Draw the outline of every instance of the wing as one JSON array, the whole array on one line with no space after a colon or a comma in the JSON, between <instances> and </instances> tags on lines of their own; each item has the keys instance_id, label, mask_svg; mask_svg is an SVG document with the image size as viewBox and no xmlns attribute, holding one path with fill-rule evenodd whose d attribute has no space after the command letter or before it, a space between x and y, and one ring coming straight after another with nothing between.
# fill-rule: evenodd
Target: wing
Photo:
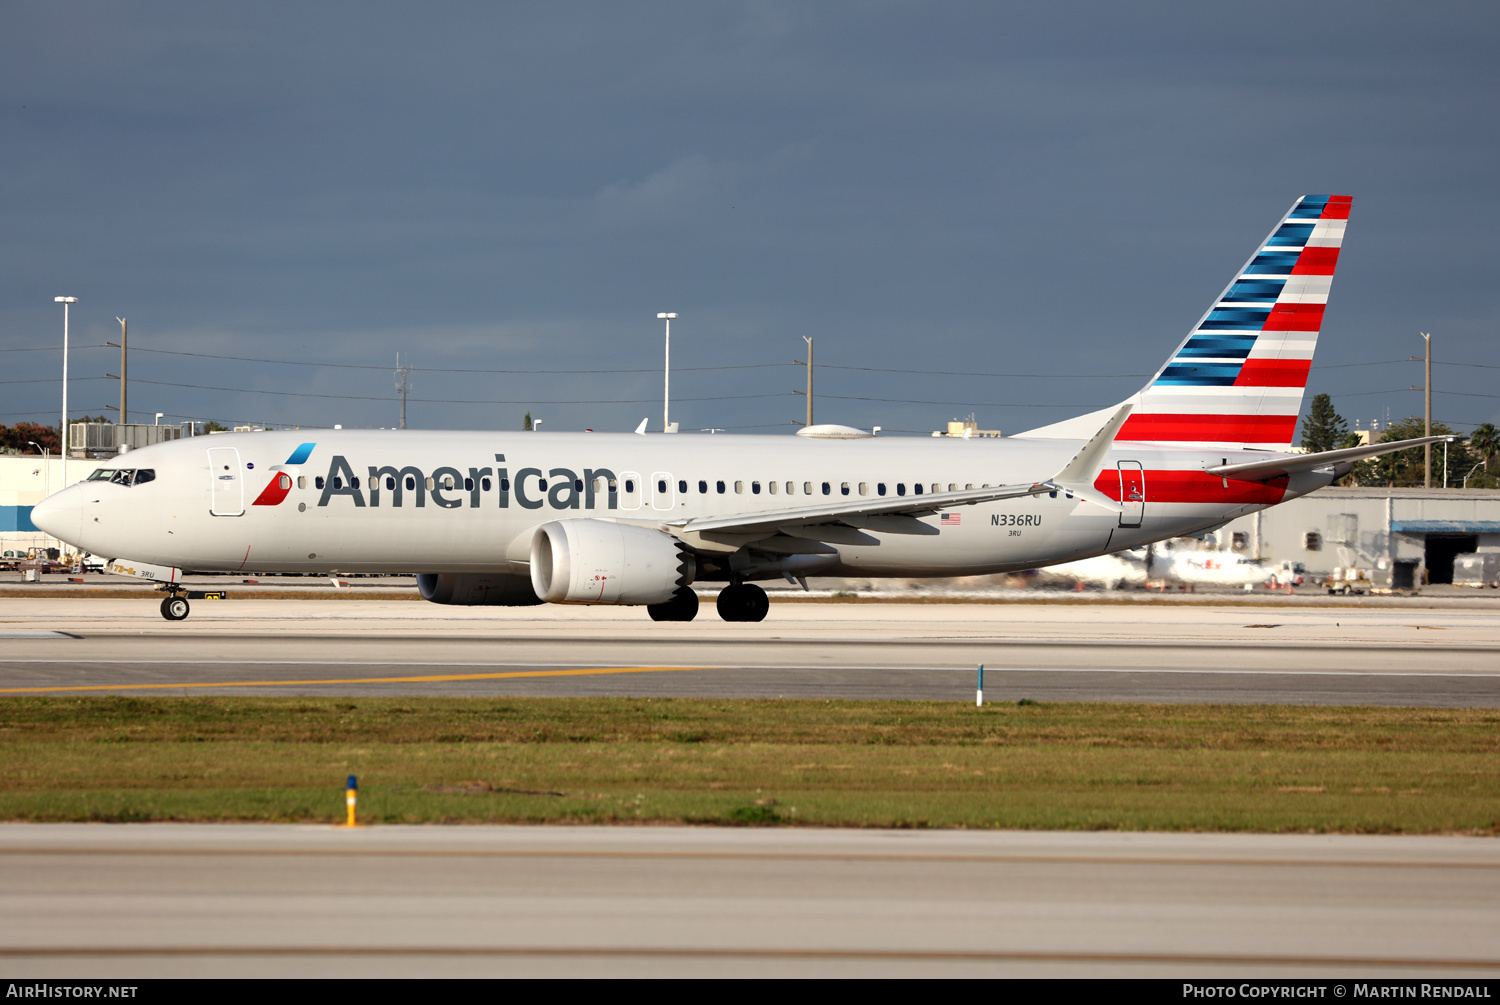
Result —
<instances>
[{"instance_id":1,"label":"wing","mask_svg":"<svg viewBox=\"0 0 1500 1005\"><path fill-rule=\"evenodd\" d=\"M873 538L860 539L859 528L888 533L933 534L937 529L920 523L917 517L930 515L944 509L1058 492L1118 512L1119 506L1091 488L1117 433L1133 408L1125 403L1051 480L891 498L867 499L716 517L695 518L667 523L667 530L689 543L735 546L777 535L791 539L840 540L849 543L875 543Z\"/></svg>"}]
</instances>

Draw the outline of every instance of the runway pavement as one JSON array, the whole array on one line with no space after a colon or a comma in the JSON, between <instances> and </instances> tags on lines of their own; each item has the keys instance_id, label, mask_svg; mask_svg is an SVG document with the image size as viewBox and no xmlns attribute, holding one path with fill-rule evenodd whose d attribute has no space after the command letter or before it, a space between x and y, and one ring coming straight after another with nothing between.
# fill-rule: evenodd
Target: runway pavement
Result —
<instances>
[{"instance_id":1,"label":"runway pavement","mask_svg":"<svg viewBox=\"0 0 1500 1005\"><path fill-rule=\"evenodd\" d=\"M80 826L0 824L0 971L6 978L193 976L970 976L1459 978L1500 976L1500 842L1483 838L1002 832L896 832L674 828L358 828L197 825Z\"/></svg>"},{"instance_id":2,"label":"runway pavement","mask_svg":"<svg viewBox=\"0 0 1500 1005\"><path fill-rule=\"evenodd\" d=\"M400 601L204 601L182 624L163 621L150 600L6 600L0 610L0 694L47 693L502 695L515 694L972 699L976 664L986 664L986 695L993 699L1380 704L1500 707L1500 613L1456 603L1446 608L1155 606L1150 605L776 604L763 624L730 624L706 611L692 624L654 623L639 608L450 608Z\"/></svg>"}]
</instances>

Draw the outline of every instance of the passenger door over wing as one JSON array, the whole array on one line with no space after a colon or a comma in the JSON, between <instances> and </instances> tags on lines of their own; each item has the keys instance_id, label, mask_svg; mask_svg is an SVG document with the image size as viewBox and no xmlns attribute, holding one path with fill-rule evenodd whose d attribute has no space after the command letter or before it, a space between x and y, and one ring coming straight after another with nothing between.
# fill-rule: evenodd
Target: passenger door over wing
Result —
<instances>
[{"instance_id":1,"label":"passenger door over wing","mask_svg":"<svg viewBox=\"0 0 1500 1005\"><path fill-rule=\"evenodd\" d=\"M211 484L211 515L234 517L244 515L244 481L238 451L234 448L209 448L207 451Z\"/></svg>"}]
</instances>

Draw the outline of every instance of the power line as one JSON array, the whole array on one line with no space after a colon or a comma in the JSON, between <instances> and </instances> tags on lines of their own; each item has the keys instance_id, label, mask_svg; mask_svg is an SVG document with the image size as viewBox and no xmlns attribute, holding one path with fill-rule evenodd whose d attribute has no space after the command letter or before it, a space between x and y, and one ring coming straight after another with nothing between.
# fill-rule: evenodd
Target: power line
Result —
<instances>
[{"instance_id":1,"label":"power line","mask_svg":"<svg viewBox=\"0 0 1500 1005\"><path fill-rule=\"evenodd\" d=\"M201 358L218 359L285 365L370 370L391 370L389 366L282 360L144 348L138 348L132 351ZM442 373L522 374L526 375L553 374L565 375L585 374L658 373L656 368L635 369L563 370L536 370L481 368L450 368L410 367L411 372ZM727 365L707 367L682 367L677 369L687 371L711 371L784 367L792 364L769 363L760 364Z\"/></svg>"},{"instance_id":2,"label":"power line","mask_svg":"<svg viewBox=\"0 0 1500 1005\"><path fill-rule=\"evenodd\" d=\"M134 383L202 390L310 398L390 402L392 398L381 396L362 396L236 388L136 379ZM499 404L530 405L553 404L640 404L653 403L656 399L448 399L427 399L413 398L408 400L421 403L494 405ZM791 392L782 393L700 397L676 399L682 401L715 401L769 398L790 396Z\"/></svg>"},{"instance_id":3,"label":"power line","mask_svg":"<svg viewBox=\"0 0 1500 1005\"><path fill-rule=\"evenodd\" d=\"M24 352L51 351L62 352L62 346L56 346L29 347L17 348L6 348L0 349L0 352ZM96 345L75 345L70 347L70 351L75 351L83 349L103 348L108 347L104 344Z\"/></svg>"},{"instance_id":4,"label":"power line","mask_svg":"<svg viewBox=\"0 0 1500 1005\"><path fill-rule=\"evenodd\" d=\"M825 399L910 404L938 405L968 407L1027 408L1062 408L1095 409L1106 407L1096 404L1091 405L1069 404L1025 404L1013 402L1002 403L967 401L943 401L912 399L897 399L873 397L845 396L819 394L819 399Z\"/></svg>"}]
</instances>

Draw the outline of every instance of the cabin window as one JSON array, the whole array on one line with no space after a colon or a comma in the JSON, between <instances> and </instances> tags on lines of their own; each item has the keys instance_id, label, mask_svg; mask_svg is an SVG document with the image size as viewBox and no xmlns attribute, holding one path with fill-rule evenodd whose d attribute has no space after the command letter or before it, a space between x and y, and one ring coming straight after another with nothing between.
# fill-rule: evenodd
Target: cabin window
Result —
<instances>
[{"instance_id":1,"label":"cabin window","mask_svg":"<svg viewBox=\"0 0 1500 1005\"><path fill-rule=\"evenodd\" d=\"M325 487L325 480L323 476L315 476L315 488L322 489Z\"/></svg>"},{"instance_id":2,"label":"cabin window","mask_svg":"<svg viewBox=\"0 0 1500 1005\"><path fill-rule=\"evenodd\" d=\"M813 495L813 484L810 482L804 482L803 487L803 493L807 495Z\"/></svg>"},{"instance_id":3,"label":"cabin window","mask_svg":"<svg viewBox=\"0 0 1500 1005\"><path fill-rule=\"evenodd\" d=\"M919 483L915 483L913 487L914 494L919 495L923 494L923 486Z\"/></svg>"},{"instance_id":4,"label":"cabin window","mask_svg":"<svg viewBox=\"0 0 1500 1005\"><path fill-rule=\"evenodd\" d=\"M280 489L284 491L290 490L292 486L292 481L290 476L284 473L278 476L278 484Z\"/></svg>"},{"instance_id":5,"label":"cabin window","mask_svg":"<svg viewBox=\"0 0 1500 1005\"><path fill-rule=\"evenodd\" d=\"M708 485L705 479L698 482L698 491L702 494L708 494Z\"/></svg>"},{"instance_id":6,"label":"cabin window","mask_svg":"<svg viewBox=\"0 0 1500 1005\"><path fill-rule=\"evenodd\" d=\"M307 486L307 480L306 476L298 476L297 481L297 488L306 490Z\"/></svg>"},{"instance_id":7,"label":"cabin window","mask_svg":"<svg viewBox=\"0 0 1500 1005\"><path fill-rule=\"evenodd\" d=\"M751 486L752 494L761 494L761 483L758 481L752 481Z\"/></svg>"},{"instance_id":8,"label":"cabin window","mask_svg":"<svg viewBox=\"0 0 1500 1005\"><path fill-rule=\"evenodd\" d=\"M795 483L790 481L785 484L786 495L795 495Z\"/></svg>"},{"instance_id":9,"label":"cabin window","mask_svg":"<svg viewBox=\"0 0 1500 1005\"><path fill-rule=\"evenodd\" d=\"M964 486L965 490L972 490L974 487L972 483L969 483Z\"/></svg>"},{"instance_id":10,"label":"cabin window","mask_svg":"<svg viewBox=\"0 0 1500 1005\"><path fill-rule=\"evenodd\" d=\"M744 490L744 481L736 480L734 484L735 494L743 494Z\"/></svg>"},{"instance_id":11,"label":"cabin window","mask_svg":"<svg viewBox=\"0 0 1500 1005\"><path fill-rule=\"evenodd\" d=\"M584 483L582 479L575 479L574 486L575 492L580 493L584 493Z\"/></svg>"},{"instance_id":12,"label":"cabin window","mask_svg":"<svg viewBox=\"0 0 1500 1005\"><path fill-rule=\"evenodd\" d=\"M626 494L635 492L635 487L633 479L627 479L625 482L625 490ZM541 488L545 491L545 482L541 482Z\"/></svg>"},{"instance_id":13,"label":"cabin window","mask_svg":"<svg viewBox=\"0 0 1500 1005\"><path fill-rule=\"evenodd\" d=\"M507 478L501 478L499 483L502 491L508 492L510 489L510 480ZM412 482L410 478L408 478L408 488L412 487Z\"/></svg>"},{"instance_id":14,"label":"cabin window","mask_svg":"<svg viewBox=\"0 0 1500 1005\"><path fill-rule=\"evenodd\" d=\"M882 497L886 495L887 491L886 483L877 483L877 495Z\"/></svg>"},{"instance_id":15,"label":"cabin window","mask_svg":"<svg viewBox=\"0 0 1500 1005\"><path fill-rule=\"evenodd\" d=\"M609 480L609 489L611 493L617 493L618 489L618 480L613 478Z\"/></svg>"},{"instance_id":16,"label":"cabin window","mask_svg":"<svg viewBox=\"0 0 1500 1005\"><path fill-rule=\"evenodd\" d=\"M360 478L357 476L352 476L350 482L352 488L359 489L361 486Z\"/></svg>"},{"instance_id":17,"label":"cabin window","mask_svg":"<svg viewBox=\"0 0 1500 1005\"><path fill-rule=\"evenodd\" d=\"M474 479L471 477L465 477L464 482L464 490L473 492L474 487Z\"/></svg>"},{"instance_id":18,"label":"cabin window","mask_svg":"<svg viewBox=\"0 0 1500 1005\"><path fill-rule=\"evenodd\" d=\"M405 489L409 491L415 490L416 486L415 476L409 475L405 477Z\"/></svg>"},{"instance_id":19,"label":"cabin window","mask_svg":"<svg viewBox=\"0 0 1500 1005\"><path fill-rule=\"evenodd\" d=\"M425 478L425 487L427 491L432 491L436 486L435 478L432 475Z\"/></svg>"},{"instance_id":20,"label":"cabin window","mask_svg":"<svg viewBox=\"0 0 1500 1005\"><path fill-rule=\"evenodd\" d=\"M664 495L667 491L667 483L665 479L658 479L656 487L657 492Z\"/></svg>"},{"instance_id":21,"label":"cabin window","mask_svg":"<svg viewBox=\"0 0 1500 1005\"><path fill-rule=\"evenodd\" d=\"M547 480L543 478L538 480L538 490L544 492L548 490ZM628 482L627 485L627 491L633 491L633 489Z\"/></svg>"},{"instance_id":22,"label":"cabin window","mask_svg":"<svg viewBox=\"0 0 1500 1005\"><path fill-rule=\"evenodd\" d=\"M937 483L932 483L931 488L932 493L938 493L940 490L940 485Z\"/></svg>"},{"instance_id":23,"label":"cabin window","mask_svg":"<svg viewBox=\"0 0 1500 1005\"><path fill-rule=\"evenodd\" d=\"M841 495L848 496L851 490L850 483L846 482L841 482Z\"/></svg>"},{"instance_id":24,"label":"cabin window","mask_svg":"<svg viewBox=\"0 0 1500 1005\"><path fill-rule=\"evenodd\" d=\"M866 496L869 494L868 489L868 483L860 482L858 485L858 492L860 496Z\"/></svg>"},{"instance_id":25,"label":"cabin window","mask_svg":"<svg viewBox=\"0 0 1500 1005\"><path fill-rule=\"evenodd\" d=\"M726 491L726 483L722 480L718 480L716 483L716 487L718 494L724 494Z\"/></svg>"},{"instance_id":26,"label":"cabin window","mask_svg":"<svg viewBox=\"0 0 1500 1005\"><path fill-rule=\"evenodd\" d=\"M483 491L491 491L492 487L492 481L490 477L486 476L481 479L481 487Z\"/></svg>"},{"instance_id":27,"label":"cabin window","mask_svg":"<svg viewBox=\"0 0 1500 1005\"><path fill-rule=\"evenodd\" d=\"M688 493L688 483L684 480L679 480L678 485L678 492L684 494Z\"/></svg>"},{"instance_id":28,"label":"cabin window","mask_svg":"<svg viewBox=\"0 0 1500 1005\"><path fill-rule=\"evenodd\" d=\"M769 493L773 495L778 494L779 483L773 481L768 483L768 487Z\"/></svg>"},{"instance_id":29,"label":"cabin window","mask_svg":"<svg viewBox=\"0 0 1500 1005\"><path fill-rule=\"evenodd\" d=\"M956 483L949 483L946 489L950 492L956 491L957 487Z\"/></svg>"},{"instance_id":30,"label":"cabin window","mask_svg":"<svg viewBox=\"0 0 1500 1005\"><path fill-rule=\"evenodd\" d=\"M906 493L906 487L904 483L897 483L896 488L896 494L903 497Z\"/></svg>"}]
</instances>

